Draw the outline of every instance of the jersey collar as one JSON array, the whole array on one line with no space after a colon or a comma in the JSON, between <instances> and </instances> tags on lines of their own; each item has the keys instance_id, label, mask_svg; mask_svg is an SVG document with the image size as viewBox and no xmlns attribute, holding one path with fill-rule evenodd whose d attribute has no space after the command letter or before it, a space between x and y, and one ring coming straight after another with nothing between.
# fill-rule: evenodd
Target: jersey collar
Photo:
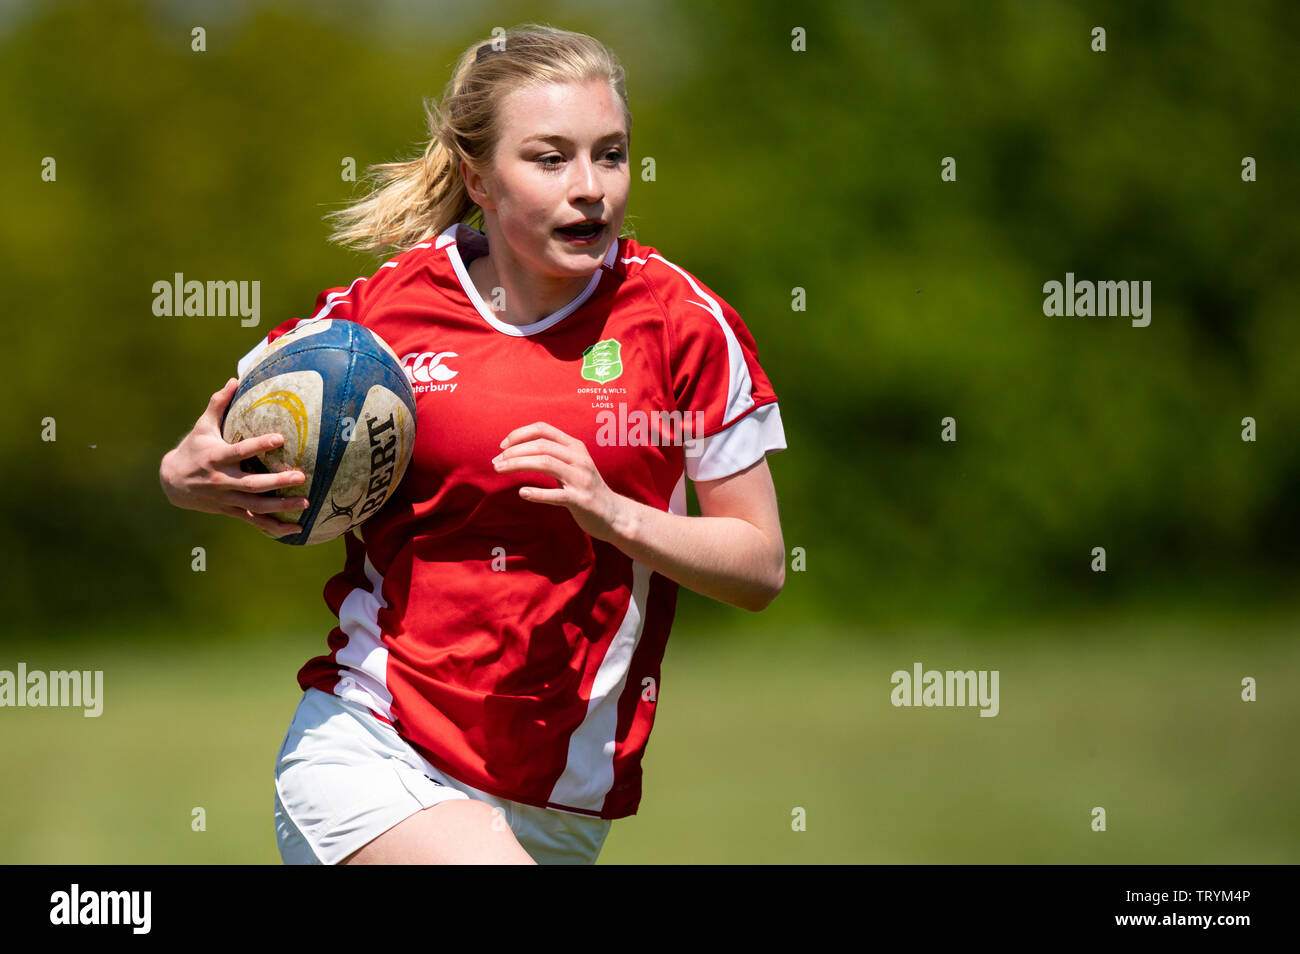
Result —
<instances>
[{"instance_id":1,"label":"jersey collar","mask_svg":"<svg viewBox=\"0 0 1300 954\"><path fill-rule=\"evenodd\" d=\"M501 333L518 337L533 335L554 326L577 310L591 297L600 281L603 271L613 268L617 259L619 244L618 238L611 245L602 262L582 292L565 306L535 322L523 325L514 325L497 318L488 304L483 300L470 276L460 252L460 245L473 253L471 259L487 252L487 239L485 234L462 223L455 223L443 231L436 239L435 248L446 252L463 291L485 322Z\"/></svg>"}]
</instances>

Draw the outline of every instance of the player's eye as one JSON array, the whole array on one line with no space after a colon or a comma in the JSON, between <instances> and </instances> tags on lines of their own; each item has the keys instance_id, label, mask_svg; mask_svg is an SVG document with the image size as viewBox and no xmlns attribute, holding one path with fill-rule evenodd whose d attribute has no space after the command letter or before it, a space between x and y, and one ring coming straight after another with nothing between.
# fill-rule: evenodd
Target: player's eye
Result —
<instances>
[{"instance_id":1,"label":"player's eye","mask_svg":"<svg viewBox=\"0 0 1300 954\"><path fill-rule=\"evenodd\" d=\"M557 171L565 160L563 156L556 154L550 154L536 158L534 161L541 165L546 171ZM603 158L612 165L617 165L625 160L625 154L619 149L610 149L605 152Z\"/></svg>"}]
</instances>

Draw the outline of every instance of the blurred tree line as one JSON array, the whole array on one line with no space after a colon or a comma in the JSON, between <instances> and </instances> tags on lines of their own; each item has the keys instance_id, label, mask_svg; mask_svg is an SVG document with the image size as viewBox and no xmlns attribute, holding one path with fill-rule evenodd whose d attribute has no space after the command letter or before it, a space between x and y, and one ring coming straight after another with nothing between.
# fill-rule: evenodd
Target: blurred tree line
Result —
<instances>
[{"instance_id":1,"label":"blurred tree line","mask_svg":"<svg viewBox=\"0 0 1300 954\"><path fill-rule=\"evenodd\" d=\"M425 135L419 98L439 95L459 51L497 26L533 20L593 33L624 59L633 114L631 222L639 239L699 276L745 317L779 396L790 449L772 458L788 548L804 558L763 625L864 624L1118 606L1159 595L1256 603L1292 600L1300 561L1300 475L1295 187L1300 136L1294 108L1300 16L1295 4L823 3L793 10L780 3L503 4L479 10L427 4L157 4L111 1L15 4L0 19L0 83L6 107L0 169L7 186L0 240L11 356L0 446L6 480L3 587L18 624L5 634L51 634L105 619L162 632L263 619L329 624L319 589L342 562L342 541L311 549L281 547L238 521L171 509L156 482L159 459L186 432L243 353L280 320L308 314L318 291L373 272L381 260L326 245L322 215L360 193L340 169L411 156ZM1043 315L1043 284L1075 279L1152 282L1151 323ZM154 315L153 283L186 278L261 281L261 321ZM704 620L747 620L738 612L683 593L684 611ZM1107 572L1091 572L1093 547L1106 547ZM643 156L655 157L655 180L638 177ZM1244 417L1257 421L1258 440L1241 440ZM193 27L206 29L206 51L191 50ZM1242 181L1243 158L1256 160L1256 181ZM204 547L206 570L192 570L193 548ZM44 158L56 160L56 180L42 180ZM57 440L41 440L46 418L56 421ZM1106 29L1106 51L1093 50L1096 26ZM956 179L941 180L943 158L952 157ZM958 439L940 440L950 416Z\"/></svg>"}]
</instances>

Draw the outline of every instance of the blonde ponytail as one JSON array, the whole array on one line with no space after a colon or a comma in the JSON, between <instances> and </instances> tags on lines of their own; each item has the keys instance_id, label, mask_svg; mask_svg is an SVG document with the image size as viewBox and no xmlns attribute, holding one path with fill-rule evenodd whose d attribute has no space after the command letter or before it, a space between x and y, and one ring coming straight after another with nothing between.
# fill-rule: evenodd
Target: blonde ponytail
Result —
<instances>
[{"instance_id":1,"label":"blonde ponytail","mask_svg":"<svg viewBox=\"0 0 1300 954\"><path fill-rule=\"evenodd\" d=\"M429 138L422 156L410 160L371 165L366 171L366 179L375 186L363 200L326 216L334 225L331 242L362 250L403 251L459 222L482 228L482 211L468 195L460 170L462 159L478 171L490 166L498 138L498 104L509 92L529 84L606 80L620 97L629 134L632 129L623 68L612 52L590 36L536 24L522 24L488 41L473 44L460 55L440 103L424 102Z\"/></svg>"}]
</instances>

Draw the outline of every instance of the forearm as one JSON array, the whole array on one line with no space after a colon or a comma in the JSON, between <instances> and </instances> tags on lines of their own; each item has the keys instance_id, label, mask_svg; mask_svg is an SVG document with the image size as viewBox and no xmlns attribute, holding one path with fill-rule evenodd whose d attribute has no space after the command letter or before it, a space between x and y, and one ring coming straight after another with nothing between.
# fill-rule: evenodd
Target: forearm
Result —
<instances>
[{"instance_id":1,"label":"forearm","mask_svg":"<svg viewBox=\"0 0 1300 954\"><path fill-rule=\"evenodd\" d=\"M690 590L753 612L766 608L784 584L784 557L782 540L774 540L757 527L741 518L694 516L672 514L622 496L607 541L633 559Z\"/></svg>"},{"instance_id":2,"label":"forearm","mask_svg":"<svg viewBox=\"0 0 1300 954\"><path fill-rule=\"evenodd\" d=\"M520 486L520 497L543 505L567 507L582 531L617 547L626 555L657 573L701 594L754 612L766 608L784 584L784 547L770 474L762 458L736 474L695 483L702 510L710 516L689 516L668 513L612 491L596 467L584 443L543 421L516 428L501 441L501 452L491 461L497 473L527 472L544 474L558 482L556 487Z\"/></svg>"}]
</instances>

